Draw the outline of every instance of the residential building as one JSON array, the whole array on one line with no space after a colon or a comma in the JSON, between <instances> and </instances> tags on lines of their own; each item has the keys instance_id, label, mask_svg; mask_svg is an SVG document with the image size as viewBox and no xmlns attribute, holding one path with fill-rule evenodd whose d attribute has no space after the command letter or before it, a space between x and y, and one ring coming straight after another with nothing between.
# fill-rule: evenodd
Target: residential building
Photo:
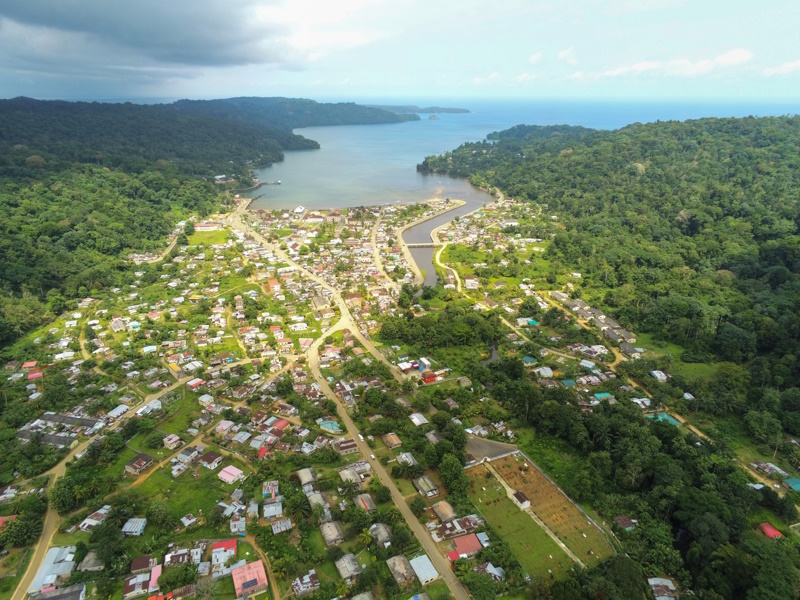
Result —
<instances>
[{"instance_id":1,"label":"residential building","mask_svg":"<svg viewBox=\"0 0 800 600\"><path fill-rule=\"evenodd\" d=\"M342 528L338 521L328 521L320 525L320 530L327 546L337 545L344 540L344 536Z\"/></svg>"},{"instance_id":2,"label":"residential building","mask_svg":"<svg viewBox=\"0 0 800 600\"><path fill-rule=\"evenodd\" d=\"M132 475L137 476L152 466L154 459L145 453L140 453L130 461L126 463L125 470L127 473Z\"/></svg>"},{"instance_id":3,"label":"residential building","mask_svg":"<svg viewBox=\"0 0 800 600\"><path fill-rule=\"evenodd\" d=\"M415 577L415 572L407 558L402 555L397 555L387 560L386 562L393 577L399 586L403 588L413 584Z\"/></svg>"},{"instance_id":4,"label":"residential building","mask_svg":"<svg viewBox=\"0 0 800 600\"><path fill-rule=\"evenodd\" d=\"M65 582L75 567L74 556L76 550L74 546L66 546L62 547L53 547L48 550L31 583L28 589L28 594L33 595L37 595L42 590Z\"/></svg>"},{"instance_id":5,"label":"residential building","mask_svg":"<svg viewBox=\"0 0 800 600\"><path fill-rule=\"evenodd\" d=\"M140 536L144 531L146 526L147 520L146 518L131 518L126 521L122 528L123 535L128 536Z\"/></svg>"},{"instance_id":6,"label":"residential building","mask_svg":"<svg viewBox=\"0 0 800 600\"><path fill-rule=\"evenodd\" d=\"M293 580L291 586L296 598L299 598L314 592L320 587L319 579L314 569L312 569L306 574Z\"/></svg>"},{"instance_id":7,"label":"residential building","mask_svg":"<svg viewBox=\"0 0 800 600\"><path fill-rule=\"evenodd\" d=\"M259 560L249 563L237 568L232 569L231 573L233 580L237 598L252 596L256 595L260 592L267 589L268 584L263 562Z\"/></svg>"},{"instance_id":8,"label":"residential building","mask_svg":"<svg viewBox=\"0 0 800 600\"><path fill-rule=\"evenodd\" d=\"M515 504L522 510L527 510L530 506L530 501L524 493L520 490L516 490L512 495L512 499Z\"/></svg>"},{"instance_id":9,"label":"residential building","mask_svg":"<svg viewBox=\"0 0 800 600\"><path fill-rule=\"evenodd\" d=\"M439 574L426 553L409 561L418 579L423 586L433 581L439 577Z\"/></svg>"},{"instance_id":10,"label":"residential building","mask_svg":"<svg viewBox=\"0 0 800 600\"><path fill-rule=\"evenodd\" d=\"M439 488L428 475L422 475L422 476L413 480L413 485L421 495L428 497L436 497L439 493Z\"/></svg>"},{"instance_id":11,"label":"residential building","mask_svg":"<svg viewBox=\"0 0 800 600\"><path fill-rule=\"evenodd\" d=\"M340 577L349 583L352 583L362 571L361 567L353 554L350 553L343 556L335 562L335 566Z\"/></svg>"}]
</instances>

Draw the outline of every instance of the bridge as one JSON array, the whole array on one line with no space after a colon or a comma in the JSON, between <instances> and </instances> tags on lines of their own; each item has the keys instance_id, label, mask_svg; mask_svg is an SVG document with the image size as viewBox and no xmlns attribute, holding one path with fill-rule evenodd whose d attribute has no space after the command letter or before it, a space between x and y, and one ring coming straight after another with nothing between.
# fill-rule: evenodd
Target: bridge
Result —
<instances>
[{"instance_id":1,"label":"bridge","mask_svg":"<svg viewBox=\"0 0 800 600\"><path fill-rule=\"evenodd\" d=\"M405 245L410 249L413 248L435 248L445 246L441 243L437 243L429 242L427 243L410 243Z\"/></svg>"}]
</instances>

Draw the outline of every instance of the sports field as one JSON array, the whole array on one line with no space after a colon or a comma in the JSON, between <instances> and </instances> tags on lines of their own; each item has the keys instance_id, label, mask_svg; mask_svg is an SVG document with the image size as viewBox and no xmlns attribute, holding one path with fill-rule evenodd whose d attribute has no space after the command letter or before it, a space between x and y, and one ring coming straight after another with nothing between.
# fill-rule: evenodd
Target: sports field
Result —
<instances>
[{"instance_id":1,"label":"sports field","mask_svg":"<svg viewBox=\"0 0 800 600\"><path fill-rule=\"evenodd\" d=\"M575 504L556 487L531 463L521 456L513 455L491 462L492 466L503 478L511 488L522 491L530 501L530 508L559 539L587 566L591 566L613 555L614 551L610 543L603 533L581 512Z\"/></svg>"},{"instance_id":2,"label":"sports field","mask_svg":"<svg viewBox=\"0 0 800 600\"><path fill-rule=\"evenodd\" d=\"M572 561L566 554L528 514L521 510L509 499L503 486L482 464L466 470L470 480L469 496L487 521L509 546L525 570L532 576L547 577L551 574L556 578L566 572L572 566Z\"/></svg>"}]
</instances>

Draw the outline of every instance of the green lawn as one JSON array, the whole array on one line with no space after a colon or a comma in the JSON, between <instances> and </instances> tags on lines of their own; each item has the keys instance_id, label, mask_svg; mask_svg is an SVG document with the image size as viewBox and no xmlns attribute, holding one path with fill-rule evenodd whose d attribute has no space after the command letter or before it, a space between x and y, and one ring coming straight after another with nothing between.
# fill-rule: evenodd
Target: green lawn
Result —
<instances>
[{"instance_id":1,"label":"green lawn","mask_svg":"<svg viewBox=\"0 0 800 600\"><path fill-rule=\"evenodd\" d=\"M471 484L469 496L489 523L509 546L523 567L532 576L548 577L550 570L555 578L567 572L572 567L572 561L550 537L533 520L527 513L520 511L517 507L507 496L504 488L494 477L486 478L482 475L487 471L481 468L474 468L467 471Z\"/></svg>"},{"instance_id":2,"label":"green lawn","mask_svg":"<svg viewBox=\"0 0 800 600\"><path fill-rule=\"evenodd\" d=\"M218 231L196 232L189 237L189 243L194 246L203 244L204 245L209 245L224 244L228 238L228 230L220 230Z\"/></svg>"}]
</instances>

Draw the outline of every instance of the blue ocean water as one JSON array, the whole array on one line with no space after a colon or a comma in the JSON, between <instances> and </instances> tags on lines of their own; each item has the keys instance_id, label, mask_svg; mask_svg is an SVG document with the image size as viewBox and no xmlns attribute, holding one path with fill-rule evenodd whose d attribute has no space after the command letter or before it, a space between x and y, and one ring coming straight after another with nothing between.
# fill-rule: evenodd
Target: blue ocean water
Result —
<instances>
[{"instance_id":1,"label":"blue ocean water","mask_svg":"<svg viewBox=\"0 0 800 600\"><path fill-rule=\"evenodd\" d=\"M439 114L435 121L422 114L422 120L396 124L303 128L294 132L319 142L322 149L288 152L284 161L256 172L261 180L281 180L282 186L264 186L253 193L256 198L253 208L290 208L300 205L310 208L333 208L420 201L439 193L444 196L483 202L487 197L462 180L417 173L415 166L427 156L453 149L465 142L483 139L487 134L519 124L553 125L558 124L580 125L591 128L614 129L633 123L713 117L782 115L800 113L800 102L768 103L761 102L719 103L560 101L525 101L449 100L434 103L440 106L456 106L469 109L469 114Z\"/></svg>"}]
</instances>

